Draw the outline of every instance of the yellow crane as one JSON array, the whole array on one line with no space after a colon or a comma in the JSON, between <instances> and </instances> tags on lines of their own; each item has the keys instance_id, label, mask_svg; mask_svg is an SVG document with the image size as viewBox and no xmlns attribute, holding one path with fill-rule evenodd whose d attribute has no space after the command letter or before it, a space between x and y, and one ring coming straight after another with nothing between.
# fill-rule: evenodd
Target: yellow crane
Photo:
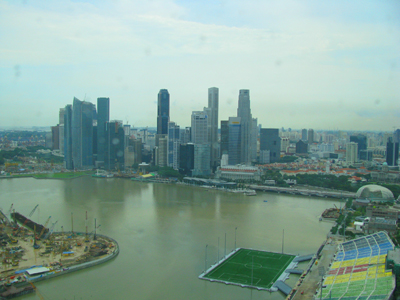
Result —
<instances>
[{"instance_id":1,"label":"yellow crane","mask_svg":"<svg viewBox=\"0 0 400 300\"><path fill-rule=\"evenodd\" d=\"M32 286L36 293L39 297L41 300L45 300L45 299L38 290L36 286L31 282L29 282Z\"/></svg>"},{"instance_id":2,"label":"yellow crane","mask_svg":"<svg viewBox=\"0 0 400 300\"><path fill-rule=\"evenodd\" d=\"M47 220L44 226L43 226L42 230L37 238L38 239L40 239L42 235L44 232L44 231L50 220L51 216L47 219Z\"/></svg>"}]
</instances>

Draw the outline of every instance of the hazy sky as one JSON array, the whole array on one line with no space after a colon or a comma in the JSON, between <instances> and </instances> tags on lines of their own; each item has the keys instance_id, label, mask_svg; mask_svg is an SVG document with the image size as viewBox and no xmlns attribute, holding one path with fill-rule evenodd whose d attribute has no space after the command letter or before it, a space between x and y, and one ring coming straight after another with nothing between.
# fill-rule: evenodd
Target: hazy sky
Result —
<instances>
[{"instance_id":1,"label":"hazy sky","mask_svg":"<svg viewBox=\"0 0 400 300\"><path fill-rule=\"evenodd\" d=\"M395 127L400 128L400 0L355 1L225 0L220 1L180 0L158 0L74 1L62 0L42 1L0 0L0 126L48 126L58 124L58 109L72 103L73 97L96 103L98 97L111 97L111 119L119 119L135 126L156 126L157 94L162 87L168 89L171 101L170 119L183 127L190 126L190 113L207 105L207 88L219 87L219 119L223 120L236 115L239 89L250 89L252 115L265 127L365 130L391 130Z\"/></svg>"}]
</instances>

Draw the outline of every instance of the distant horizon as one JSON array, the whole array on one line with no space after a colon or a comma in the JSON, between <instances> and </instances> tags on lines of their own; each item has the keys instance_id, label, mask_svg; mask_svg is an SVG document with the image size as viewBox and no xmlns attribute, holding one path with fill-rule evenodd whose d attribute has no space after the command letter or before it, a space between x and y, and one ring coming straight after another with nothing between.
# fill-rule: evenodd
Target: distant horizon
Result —
<instances>
[{"instance_id":1,"label":"distant horizon","mask_svg":"<svg viewBox=\"0 0 400 300\"><path fill-rule=\"evenodd\" d=\"M50 2L41 0L19 1L0 0L0 105L2 125L21 126L58 124L59 109L73 102L73 97L95 103L98 97L110 97L110 119L122 121L136 127L156 124L157 112L157 95L160 89L168 89L170 96L170 120L183 127L191 126L191 111L201 111L208 103L208 87L219 88L219 120L224 120L237 115L239 89L249 89L252 116L265 128L276 128L283 124L291 128L324 128L387 131L400 126L400 38L400 0L318 1L314 0L224 1L211 0L204 2L175 0L133 1L55 0Z\"/></svg>"},{"instance_id":2,"label":"distant horizon","mask_svg":"<svg viewBox=\"0 0 400 300\"><path fill-rule=\"evenodd\" d=\"M316 132L337 132L341 131L342 132L365 133L382 133L380 132L389 133L393 133L393 132L398 129L395 129L391 131L371 130L351 130L333 129L335 130L329 129L325 129L303 128L299 129L291 128L290 127L291 131L300 131L304 129L313 129L315 133ZM52 128L51 127L59 125L57 123L56 125L44 126L0 126L0 131L8 130L29 129L33 129L38 128L42 129L46 128L50 129L46 132L50 132ZM138 129L149 129L153 131L157 131L157 127L155 126L136 126L132 127L132 125L131 128ZM281 132L282 127L264 127L260 127L263 128L270 128L279 129ZM287 128L283 127L285 130L285 132L287 132L289 128ZM218 127L218 131L222 128ZM186 127L181 127L182 130ZM123 124L125 125L129 125L131 124ZM186 126L189 127L191 126Z\"/></svg>"}]
</instances>

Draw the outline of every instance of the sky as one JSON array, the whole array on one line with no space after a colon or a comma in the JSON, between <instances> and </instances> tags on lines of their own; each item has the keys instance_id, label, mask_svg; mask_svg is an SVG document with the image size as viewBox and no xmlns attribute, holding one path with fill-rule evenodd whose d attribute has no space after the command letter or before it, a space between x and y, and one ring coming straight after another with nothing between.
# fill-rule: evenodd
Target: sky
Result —
<instances>
[{"instance_id":1,"label":"sky","mask_svg":"<svg viewBox=\"0 0 400 300\"><path fill-rule=\"evenodd\" d=\"M58 114L60 108L72 103L74 97L97 104L97 97L110 97L110 117L136 127L156 127L157 95L160 89L168 89L170 96L170 119L182 127L190 126L191 112L201 110L208 105L208 87L219 87L219 121L237 115L239 89L249 89L252 114L264 128L312 128L316 130L377 130L390 131L400 127L400 0L338 0L334 1L306 0L153 0L77 1L63 0L41 1L19 0L0 0L0 126L53 126L59 123Z\"/></svg>"}]
</instances>

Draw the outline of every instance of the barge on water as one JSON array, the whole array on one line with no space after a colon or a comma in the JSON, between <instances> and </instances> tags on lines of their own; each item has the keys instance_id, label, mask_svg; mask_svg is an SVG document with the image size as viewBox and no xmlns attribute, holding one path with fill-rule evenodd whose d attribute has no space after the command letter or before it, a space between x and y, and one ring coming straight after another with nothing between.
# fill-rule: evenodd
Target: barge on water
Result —
<instances>
[{"instance_id":1,"label":"barge on water","mask_svg":"<svg viewBox=\"0 0 400 300\"><path fill-rule=\"evenodd\" d=\"M19 223L33 231L36 230L36 232L43 232L44 236L49 230L49 229L44 227L44 226L31 220L23 215L17 212L13 212L11 215L11 216L14 221Z\"/></svg>"}]
</instances>

